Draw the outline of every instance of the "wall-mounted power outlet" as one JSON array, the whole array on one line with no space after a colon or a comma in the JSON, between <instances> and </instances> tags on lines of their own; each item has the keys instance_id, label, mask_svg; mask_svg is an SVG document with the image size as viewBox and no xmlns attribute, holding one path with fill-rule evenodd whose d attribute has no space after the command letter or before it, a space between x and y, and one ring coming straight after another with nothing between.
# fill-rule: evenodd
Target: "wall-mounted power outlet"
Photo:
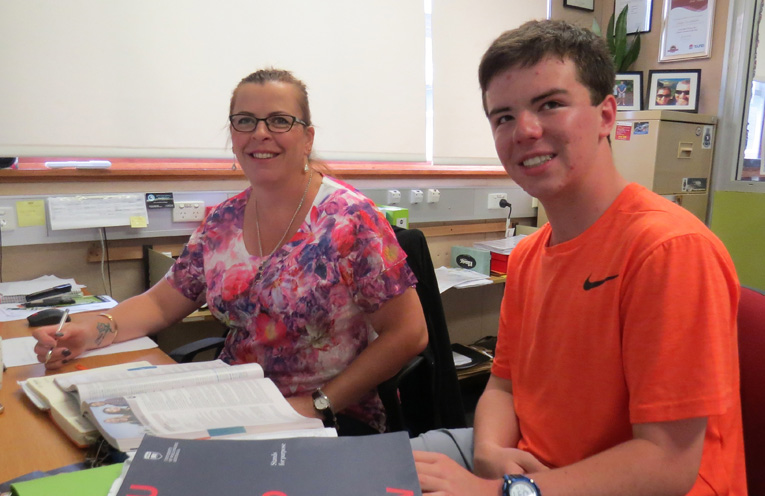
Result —
<instances>
[{"instance_id":1,"label":"wall-mounted power outlet","mask_svg":"<svg viewBox=\"0 0 765 496\"><path fill-rule=\"evenodd\" d=\"M415 204L422 203L424 199L424 194L422 190L416 189L414 189L410 191L410 202L411 204Z\"/></svg>"},{"instance_id":2,"label":"wall-mounted power outlet","mask_svg":"<svg viewBox=\"0 0 765 496\"><path fill-rule=\"evenodd\" d=\"M432 189L432 188L427 190L427 198L426 196L427 203L438 203L440 200L440 191L437 189Z\"/></svg>"},{"instance_id":3,"label":"wall-mounted power outlet","mask_svg":"<svg viewBox=\"0 0 765 496\"><path fill-rule=\"evenodd\" d=\"M4 232L11 231L15 230L17 226L15 210L13 207L0 207L0 231Z\"/></svg>"},{"instance_id":4,"label":"wall-mounted power outlet","mask_svg":"<svg viewBox=\"0 0 765 496\"><path fill-rule=\"evenodd\" d=\"M388 190L387 193L386 197L387 201L386 204L389 205L394 205L400 203L401 199L401 194L400 190L392 189L393 190Z\"/></svg>"},{"instance_id":5,"label":"wall-mounted power outlet","mask_svg":"<svg viewBox=\"0 0 765 496\"><path fill-rule=\"evenodd\" d=\"M492 193L488 195L487 206L488 209L499 209L504 208L499 204L501 199L507 200L507 194L503 193Z\"/></svg>"},{"instance_id":6,"label":"wall-mounted power outlet","mask_svg":"<svg viewBox=\"0 0 765 496\"><path fill-rule=\"evenodd\" d=\"M201 222L205 216L205 205L204 201L175 201L174 205L172 218L173 222Z\"/></svg>"}]
</instances>

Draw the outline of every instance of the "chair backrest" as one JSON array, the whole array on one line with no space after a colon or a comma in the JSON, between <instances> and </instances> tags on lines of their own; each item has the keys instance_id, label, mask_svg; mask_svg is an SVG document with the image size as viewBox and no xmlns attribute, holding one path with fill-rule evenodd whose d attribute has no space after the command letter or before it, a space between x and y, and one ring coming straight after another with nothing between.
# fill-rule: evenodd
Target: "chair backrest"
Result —
<instances>
[{"instance_id":1,"label":"chair backrest","mask_svg":"<svg viewBox=\"0 0 765 496\"><path fill-rule=\"evenodd\" d=\"M756 495L765 494L765 321L765 293L742 286L738 317L738 332L741 385L742 414L747 478L749 494Z\"/></svg>"},{"instance_id":2,"label":"chair backrest","mask_svg":"<svg viewBox=\"0 0 765 496\"><path fill-rule=\"evenodd\" d=\"M400 399L409 432L412 436L434 428L457 428L466 426L466 418L453 358L448 330L435 272L429 250L424 234L416 229L404 229L395 227L394 230L400 245L407 255L407 262L418 280L416 289L422 305L428 329L429 342L423 354L430 369L429 373L421 373L418 381L408 381L400 386Z\"/></svg>"}]
</instances>

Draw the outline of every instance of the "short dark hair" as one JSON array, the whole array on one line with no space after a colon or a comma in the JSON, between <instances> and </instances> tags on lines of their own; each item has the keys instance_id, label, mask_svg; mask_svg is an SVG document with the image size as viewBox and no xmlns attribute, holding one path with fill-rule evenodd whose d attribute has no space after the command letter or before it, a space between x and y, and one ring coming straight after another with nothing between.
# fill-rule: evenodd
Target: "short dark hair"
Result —
<instances>
[{"instance_id":1,"label":"short dark hair","mask_svg":"<svg viewBox=\"0 0 765 496\"><path fill-rule=\"evenodd\" d=\"M612 59L605 41L590 30L577 27L565 21L552 20L528 21L516 29L504 32L495 40L484 54L480 63L478 73L484 109L487 114L486 93L491 80L501 72L514 67L531 67L547 57L556 57L562 60L570 59L574 62L578 79L589 91L592 105L597 105L613 92L615 81L615 71Z\"/></svg>"},{"instance_id":2,"label":"short dark hair","mask_svg":"<svg viewBox=\"0 0 765 496\"><path fill-rule=\"evenodd\" d=\"M241 80L233 92L230 102L230 107L229 114L233 111L234 102L238 91L241 86L249 83L262 85L271 82L278 82L293 85L298 91L299 97L297 101L303 115L299 117L310 126L311 124L311 116L310 107L308 101L308 94L306 85L289 71L271 67L262 69L252 73Z\"/></svg>"}]
</instances>

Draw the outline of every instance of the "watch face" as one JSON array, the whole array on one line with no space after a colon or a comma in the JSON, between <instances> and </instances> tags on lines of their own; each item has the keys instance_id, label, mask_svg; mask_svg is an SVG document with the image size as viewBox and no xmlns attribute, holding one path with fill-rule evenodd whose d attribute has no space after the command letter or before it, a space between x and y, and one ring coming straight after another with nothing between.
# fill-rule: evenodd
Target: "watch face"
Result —
<instances>
[{"instance_id":1,"label":"watch face","mask_svg":"<svg viewBox=\"0 0 765 496\"><path fill-rule=\"evenodd\" d=\"M323 410L329 408L329 402L328 402L326 397L322 396L321 396L314 398L314 407L318 410Z\"/></svg>"},{"instance_id":2,"label":"watch face","mask_svg":"<svg viewBox=\"0 0 765 496\"><path fill-rule=\"evenodd\" d=\"M509 496L537 496L537 492L535 490L531 485L524 481L514 481L510 487Z\"/></svg>"}]
</instances>

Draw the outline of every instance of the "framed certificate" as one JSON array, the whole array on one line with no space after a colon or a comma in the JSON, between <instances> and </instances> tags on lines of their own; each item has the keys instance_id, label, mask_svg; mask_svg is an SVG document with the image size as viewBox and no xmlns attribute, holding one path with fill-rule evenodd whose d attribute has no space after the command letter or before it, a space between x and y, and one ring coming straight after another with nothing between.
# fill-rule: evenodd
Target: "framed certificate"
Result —
<instances>
[{"instance_id":1,"label":"framed certificate","mask_svg":"<svg viewBox=\"0 0 765 496\"><path fill-rule=\"evenodd\" d=\"M615 15L618 16L626 6L628 7L627 16L627 34L645 33L651 31L652 4L653 0L615 0Z\"/></svg>"},{"instance_id":2,"label":"framed certificate","mask_svg":"<svg viewBox=\"0 0 765 496\"><path fill-rule=\"evenodd\" d=\"M585 10L590 12L594 11L594 0L564 0L564 6L574 8Z\"/></svg>"},{"instance_id":3,"label":"framed certificate","mask_svg":"<svg viewBox=\"0 0 765 496\"><path fill-rule=\"evenodd\" d=\"M662 29L659 58L659 62L663 62L699 58L707 58L711 56L712 33L713 31L715 0L664 0Z\"/></svg>"}]
</instances>

